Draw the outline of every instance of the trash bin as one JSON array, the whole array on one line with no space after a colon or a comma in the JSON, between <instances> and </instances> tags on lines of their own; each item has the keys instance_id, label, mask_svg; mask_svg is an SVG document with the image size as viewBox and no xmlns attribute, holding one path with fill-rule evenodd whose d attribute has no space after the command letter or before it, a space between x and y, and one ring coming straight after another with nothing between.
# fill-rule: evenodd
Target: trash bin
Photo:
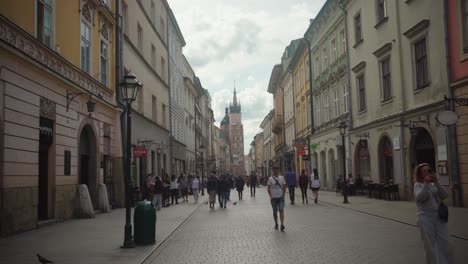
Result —
<instances>
[{"instance_id":1,"label":"trash bin","mask_svg":"<svg viewBox=\"0 0 468 264\"><path fill-rule=\"evenodd\" d=\"M134 213L134 240L135 244L155 244L156 218L156 211L150 202L146 200L139 202L135 208Z\"/></svg>"}]
</instances>

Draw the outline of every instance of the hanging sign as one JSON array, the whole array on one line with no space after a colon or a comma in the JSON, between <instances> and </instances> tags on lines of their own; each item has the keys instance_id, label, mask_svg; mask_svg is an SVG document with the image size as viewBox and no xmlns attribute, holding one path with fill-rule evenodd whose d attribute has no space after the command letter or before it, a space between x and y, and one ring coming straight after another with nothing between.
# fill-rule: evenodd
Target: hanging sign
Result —
<instances>
[{"instance_id":1,"label":"hanging sign","mask_svg":"<svg viewBox=\"0 0 468 264\"><path fill-rule=\"evenodd\" d=\"M299 149L298 148L297 153L299 156L304 156L305 154L305 149Z\"/></svg>"},{"instance_id":2,"label":"hanging sign","mask_svg":"<svg viewBox=\"0 0 468 264\"><path fill-rule=\"evenodd\" d=\"M145 147L134 147L133 150L133 156L136 157L146 157L147 153L147 152Z\"/></svg>"}]
</instances>

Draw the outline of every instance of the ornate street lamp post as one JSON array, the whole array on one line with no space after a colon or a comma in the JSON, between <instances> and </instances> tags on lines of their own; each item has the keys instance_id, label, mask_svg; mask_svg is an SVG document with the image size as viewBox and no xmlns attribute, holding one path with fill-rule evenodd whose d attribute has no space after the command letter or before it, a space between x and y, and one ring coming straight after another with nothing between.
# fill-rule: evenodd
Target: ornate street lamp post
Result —
<instances>
[{"instance_id":1,"label":"ornate street lamp post","mask_svg":"<svg viewBox=\"0 0 468 264\"><path fill-rule=\"evenodd\" d=\"M345 135L347 127L348 127L344 121L343 121L339 123L338 127L340 131L342 144L342 152L343 176L343 193L344 199L343 203L347 204L348 202L347 182L346 177L346 163L345 144Z\"/></svg>"},{"instance_id":2,"label":"ornate street lamp post","mask_svg":"<svg viewBox=\"0 0 468 264\"><path fill-rule=\"evenodd\" d=\"M124 109L126 113L126 139L125 143L126 149L126 165L125 169L126 171L124 179L125 181L125 193L126 217L124 237L124 243L122 248L131 248L135 247L132 234L131 215L131 106L132 102L136 100L139 90L142 85L136 78L136 76L132 73L128 73L130 74L125 75L122 82L120 84L120 95L124 105Z\"/></svg>"},{"instance_id":3,"label":"ornate street lamp post","mask_svg":"<svg viewBox=\"0 0 468 264\"><path fill-rule=\"evenodd\" d=\"M205 147L202 143L199 147L201 156L201 162L202 166L201 164L202 174L201 180L202 186L202 194L201 194L203 197L204 193L204 186L205 188L204 183L204 159L203 161L204 157L203 156Z\"/></svg>"}]
</instances>

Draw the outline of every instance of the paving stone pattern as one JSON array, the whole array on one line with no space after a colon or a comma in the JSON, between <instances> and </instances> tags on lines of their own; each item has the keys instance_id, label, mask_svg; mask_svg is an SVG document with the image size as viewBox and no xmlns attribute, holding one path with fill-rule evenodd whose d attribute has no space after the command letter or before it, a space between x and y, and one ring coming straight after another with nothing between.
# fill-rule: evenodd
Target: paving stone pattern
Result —
<instances>
[{"instance_id":1,"label":"paving stone pattern","mask_svg":"<svg viewBox=\"0 0 468 264\"><path fill-rule=\"evenodd\" d=\"M170 237L147 259L144 263L267 263L418 263L424 263L423 247L418 228L412 226L346 209L330 204L299 204L286 206L285 232L274 230L271 209L265 187L257 191L257 197L254 199L244 194L244 200L238 202L237 206L228 203L228 209L221 209L218 205L214 211L209 210L208 205L201 207ZM467 257L468 242L456 239L455 243L457 264Z\"/></svg>"}]
</instances>

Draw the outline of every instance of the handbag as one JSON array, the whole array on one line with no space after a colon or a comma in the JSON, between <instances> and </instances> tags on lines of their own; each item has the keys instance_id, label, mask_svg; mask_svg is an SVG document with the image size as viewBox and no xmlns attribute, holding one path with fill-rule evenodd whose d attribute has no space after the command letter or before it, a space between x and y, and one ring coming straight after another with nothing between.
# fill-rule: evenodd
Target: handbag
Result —
<instances>
[{"instance_id":1,"label":"handbag","mask_svg":"<svg viewBox=\"0 0 468 264\"><path fill-rule=\"evenodd\" d=\"M448 215L449 217L448 206L442 201L439 202L438 213L439 219L443 222L448 222ZM437 202L438 200L433 192L431 190L431 192L436 200Z\"/></svg>"}]
</instances>

